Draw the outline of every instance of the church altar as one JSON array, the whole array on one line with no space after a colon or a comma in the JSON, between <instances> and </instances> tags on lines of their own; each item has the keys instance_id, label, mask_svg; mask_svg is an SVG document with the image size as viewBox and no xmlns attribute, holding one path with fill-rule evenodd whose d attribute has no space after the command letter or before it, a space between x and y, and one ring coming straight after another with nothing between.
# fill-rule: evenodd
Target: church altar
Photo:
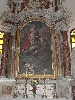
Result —
<instances>
[{"instance_id":1,"label":"church altar","mask_svg":"<svg viewBox=\"0 0 75 100\"><path fill-rule=\"evenodd\" d=\"M33 96L32 91L30 91L31 89L30 84L30 80L28 81L27 88L27 92L28 98L23 98L23 94L25 90L24 87L24 80L18 80L17 83L17 93L18 93L17 97L14 98L13 96L15 81L16 83L15 79L13 79L1 78L0 81L0 87L1 85L0 90L0 100L11 100L9 99L14 100L14 99L17 100L28 100L26 99L31 100L37 100L37 98L40 100L44 100L42 99L47 100L67 100L69 99L61 98L58 97L58 99L54 98L53 97L53 84L56 82L53 80L46 80L46 92L47 98L42 98L43 93L44 91L43 90L43 85L44 87L43 82L43 80L41 80L39 85L36 87L38 88L37 91L35 98Z\"/></svg>"},{"instance_id":2,"label":"church altar","mask_svg":"<svg viewBox=\"0 0 75 100\"><path fill-rule=\"evenodd\" d=\"M47 98L42 98L44 91L44 87L43 80L40 80L38 86L37 84L37 89L35 98L34 99L33 94L31 90L32 88L30 84L30 80L27 81L27 92L28 98L26 99L33 100L33 99L37 100L38 97L40 100L44 99L49 100L47 99L51 100L55 100L57 99L53 98L54 92L54 83L58 84L56 86L56 91L58 95L58 100L72 100L71 95L70 97L69 92L71 92L71 86L74 86L75 82L73 81L68 81L68 79L64 80L60 80L54 81L56 80L51 80L47 79L49 80L46 79L46 85L45 83L46 87L46 90L45 90ZM13 95L15 91L15 85L16 81L15 79L1 78L0 81L0 100L10 100L8 99L15 100L13 99L20 100L25 99L27 98L23 98L23 94L25 93L25 80L17 80L17 87L16 91L17 93L17 97L14 98ZM64 83L65 89L63 86ZM61 97L60 95L61 92ZM64 94L64 98L63 96Z\"/></svg>"},{"instance_id":3,"label":"church altar","mask_svg":"<svg viewBox=\"0 0 75 100\"><path fill-rule=\"evenodd\" d=\"M24 79L20 80L15 81L17 80L14 79L2 78L0 80L0 87L1 85L0 90L0 97L2 98L7 97L5 98L9 97L13 97L14 91L18 92L17 93L18 97L21 97L19 96L23 97L23 93L25 92L25 83L26 83ZM49 98L53 98L53 92L54 94L53 85L55 83L54 80L46 80L46 91L45 89L47 97ZM40 80L38 86L37 84L36 98L38 97L41 98L44 92L44 88L43 90L44 86L44 84L43 80ZM28 98L33 98L33 94L31 90L32 90L31 81L32 80L28 80L27 83L27 92ZM14 84L17 82L17 85ZM16 86L16 90L15 91L15 86Z\"/></svg>"},{"instance_id":4,"label":"church altar","mask_svg":"<svg viewBox=\"0 0 75 100\"><path fill-rule=\"evenodd\" d=\"M57 93L58 100L75 100L75 62L74 56L75 50L74 52L71 56L71 62L70 59L70 51L68 41L67 29L69 24L67 18L69 19L70 18L69 14L66 9L64 9L59 1L65 1L63 0L11 0L13 1L9 0L7 4L9 8L9 10L4 12L2 15L3 25L3 29L4 35L2 51L2 55L0 55L0 100L10 100L8 99L15 100L13 99L20 100L26 99L33 100L33 99L38 100L36 99L42 100L43 98L42 97L44 93L44 88L46 87L45 91L46 93L47 98L43 99L50 100L56 100L54 97L53 99L54 93ZM37 86L37 90L35 98L33 97L32 88L30 83L32 78L40 78L39 83ZM28 98L23 98L23 94L25 93L25 90L27 90L26 92L28 96ZM45 84L45 87L44 85L44 77L46 79ZM17 95L14 99L13 94L17 94ZM26 83L25 77L29 79L27 81ZM54 88L54 83L56 86L55 90ZM71 73L74 76L72 77L71 78ZM26 77L26 71L28 75ZM45 76L43 75L44 73L42 72L45 72ZM17 81L15 80L17 77ZM72 72L71 71L72 68Z\"/></svg>"}]
</instances>

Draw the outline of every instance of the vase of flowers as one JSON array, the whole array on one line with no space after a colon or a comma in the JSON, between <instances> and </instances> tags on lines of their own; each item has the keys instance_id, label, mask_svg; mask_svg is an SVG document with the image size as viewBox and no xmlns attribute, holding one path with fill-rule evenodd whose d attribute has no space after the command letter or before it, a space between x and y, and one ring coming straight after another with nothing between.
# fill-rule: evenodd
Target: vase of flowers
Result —
<instances>
[{"instance_id":1,"label":"vase of flowers","mask_svg":"<svg viewBox=\"0 0 75 100\"><path fill-rule=\"evenodd\" d=\"M38 80L31 80L32 91L33 93L34 98L35 98L37 87L38 84Z\"/></svg>"}]
</instances>

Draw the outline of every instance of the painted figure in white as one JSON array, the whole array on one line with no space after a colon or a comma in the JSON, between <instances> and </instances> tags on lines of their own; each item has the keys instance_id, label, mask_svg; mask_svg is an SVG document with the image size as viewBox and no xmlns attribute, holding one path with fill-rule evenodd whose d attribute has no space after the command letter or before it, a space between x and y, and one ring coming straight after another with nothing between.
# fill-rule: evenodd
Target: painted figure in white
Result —
<instances>
[{"instance_id":1,"label":"painted figure in white","mask_svg":"<svg viewBox=\"0 0 75 100\"><path fill-rule=\"evenodd\" d=\"M33 26L28 33L28 37L30 41L31 45L35 44L34 43L35 37L35 31L34 30L35 26Z\"/></svg>"},{"instance_id":2,"label":"painted figure in white","mask_svg":"<svg viewBox=\"0 0 75 100\"><path fill-rule=\"evenodd\" d=\"M28 62L25 64L26 70L28 73L29 74L34 74L34 69L33 71L34 66L34 62L32 65L30 62Z\"/></svg>"}]
</instances>

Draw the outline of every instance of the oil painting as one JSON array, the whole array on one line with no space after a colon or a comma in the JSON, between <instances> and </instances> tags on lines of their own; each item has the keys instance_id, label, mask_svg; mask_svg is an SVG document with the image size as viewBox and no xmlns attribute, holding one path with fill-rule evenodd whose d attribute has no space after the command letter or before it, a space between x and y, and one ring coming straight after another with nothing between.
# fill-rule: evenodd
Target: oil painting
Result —
<instances>
[{"instance_id":1,"label":"oil painting","mask_svg":"<svg viewBox=\"0 0 75 100\"><path fill-rule=\"evenodd\" d=\"M41 21L30 21L30 22L26 24L26 25L22 27L20 35L20 46L19 61L19 73L22 74L26 72L27 70L28 74L31 74L29 75L34 74L42 75L45 70L46 75L47 74L53 74L52 65L52 57L51 42L51 38L50 27Z\"/></svg>"}]
</instances>

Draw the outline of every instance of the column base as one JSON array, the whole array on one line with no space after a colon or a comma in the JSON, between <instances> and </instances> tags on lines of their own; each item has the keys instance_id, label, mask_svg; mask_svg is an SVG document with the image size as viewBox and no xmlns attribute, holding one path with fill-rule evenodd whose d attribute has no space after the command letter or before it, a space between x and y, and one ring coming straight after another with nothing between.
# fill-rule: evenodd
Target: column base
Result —
<instances>
[{"instance_id":1,"label":"column base","mask_svg":"<svg viewBox=\"0 0 75 100\"><path fill-rule=\"evenodd\" d=\"M57 93L59 98L64 98L70 100L74 100L73 97L74 99L73 90L74 92L73 87L75 90L75 79L72 78L72 76L66 76L65 78L59 79L56 80L57 87L56 90L57 88Z\"/></svg>"},{"instance_id":2,"label":"column base","mask_svg":"<svg viewBox=\"0 0 75 100\"><path fill-rule=\"evenodd\" d=\"M0 76L0 78L6 78L6 76Z\"/></svg>"},{"instance_id":3,"label":"column base","mask_svg":"<svg viewBox=\"0 0 75 100\"><path fill-rule=\"evenodd\" d=\"M10 79L6 78L2 77L4 78L0 78L0 97L12 97L14 92L14 86L15 80L14 79Z\"/></svg>"},{"instance_id":4,"label":"column base","mask_svg":"<svg viewBox=\"0 0 75 100\"><path fill-rule=\"evenodd\" d=\"M64 76L58 76L57 80L58 78L58 80L63 79L64 79Z\"/></svg>"},{"instance_id":5,"label":"column base","mask_svg":"<svg viewBox=\"0 0 75 100\"><path fill-rule=\"evenodd\" d=\"M65 76L65 78L63 78L69 80L70 81L75 79L72 77L72 75L69 76Z\"/></svg>"}]
</instances>

